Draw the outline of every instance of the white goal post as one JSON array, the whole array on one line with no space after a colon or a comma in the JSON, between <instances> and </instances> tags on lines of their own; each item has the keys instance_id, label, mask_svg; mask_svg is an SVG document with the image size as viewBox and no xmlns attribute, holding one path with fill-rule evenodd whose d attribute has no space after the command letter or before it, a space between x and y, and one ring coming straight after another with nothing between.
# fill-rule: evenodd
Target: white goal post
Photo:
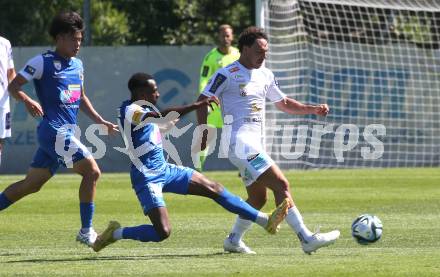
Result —
<instances>
[{"instance_id":1,"label":"white goal post","mask_svg":"<svg viewBox=\"0 0 440 277\"><path fill-rule=\"evenodd\" d=\"M440 1L427 0L256 0L256 23L268 33L270 48L266 66L273 71L282 89L288 96L306 103L329 103L331 113L325 118L314 116L291 116L276 110L273 104L267 104L266 123L266 149L275 161L283 168L336 167L397 167L440 166Z\"/></svg>"}]
</instances>

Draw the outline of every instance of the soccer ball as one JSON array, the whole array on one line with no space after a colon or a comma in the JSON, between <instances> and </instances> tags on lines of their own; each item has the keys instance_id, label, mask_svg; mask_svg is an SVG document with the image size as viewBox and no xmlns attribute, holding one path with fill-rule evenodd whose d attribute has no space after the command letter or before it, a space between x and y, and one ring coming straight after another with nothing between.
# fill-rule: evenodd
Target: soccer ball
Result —
<instances>
[{"instance_id":1,"label":"soccer ball","mask_svg":"<svg viewBox=\"0 0 440 277\"><path fill-rule=\"evenodd\" d=\"M363 214L356 218L352 224L351 229L352 235L357 242L364 245L376 242L381 238L382 234L382 228L383 226L381 220L377 216L368 214Z\"/></svg>"}]
</instances>

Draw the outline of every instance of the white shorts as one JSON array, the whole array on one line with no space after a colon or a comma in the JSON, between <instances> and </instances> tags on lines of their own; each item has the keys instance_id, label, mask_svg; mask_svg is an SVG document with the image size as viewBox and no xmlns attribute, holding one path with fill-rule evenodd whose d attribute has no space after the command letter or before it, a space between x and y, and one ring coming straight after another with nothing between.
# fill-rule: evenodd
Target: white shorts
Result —
<instances>
[{"instance_id":1,"label":"white shorts","mask_svg":"<svg viewBox=\"0 0 440 277\"><path fill-rule=\"evenodd\" d=\"M246 158L238 158L235 153L229 151L229 160L239 169L241 177L245 185L248 186L254 183L258 178L261 175L275 163L271 158L266 152L262 151L263 152L251 154Z\"/></svg>"},{"instance_id":2,"label":"white shorts","mask_svg":"<svg viewBox=\"0 0 440 277\"><path fill-rule=\"evenodd\" d=\"M11 137L11 115L9 109L6 109L0 108L0 139L5 139L3 138Z\"/></svg>"}]
</instances>

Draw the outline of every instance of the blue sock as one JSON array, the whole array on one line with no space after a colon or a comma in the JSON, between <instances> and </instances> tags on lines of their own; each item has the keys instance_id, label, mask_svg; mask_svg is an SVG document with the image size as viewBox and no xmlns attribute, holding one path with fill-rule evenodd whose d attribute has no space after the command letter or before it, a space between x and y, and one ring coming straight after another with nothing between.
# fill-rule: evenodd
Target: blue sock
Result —
<instances>
[{"instance_id":1,"label":"blue sock","mask_svg":"<svg viewBox=\"0 0 440 277\"><path fill-rule=\"evenodd\" d=\"M220 195L214 200L219 204L227 210L233 213L237 214L241 217L245 219L251 220L255 222L259 211L255 209L246 202L239 197L231 193L224 188Z\"/></svg>"},{"instance_id":2,"label":"blue sock","mask_svg":"<svg viewBox=\"0 0 440 277\"><path fill-rule=\"evenodd\" d=\"M12 202L8 199L4 193L0 193L0 211L9 207L13 202Z\"/></svg>"},{"instance_id":3,"label":"blue sock","mask_svg":"<svg viewBox=\"0 0 440 277\"><path fill-rule=\"evenodd\" d=\"M92 221L94 213L94 203L92 202L88 203L80 203L80 210L81 224L82 228L91 228L92 226Z\"/></svg>"},{"instance_id":4,"label":"blue sock","mask_svg":"<svg viewBox=\"0 0 440 277\"><path fill-rule=\"evenodd\" d=\"M143 242L147 242L154 241L152 242L157 242L161 241L159 236L152 225L138 225L140 226L128 227L124 227L123 230L122 237L125 239L130 239L139 241Z\"/></svg>"}]
</instances>

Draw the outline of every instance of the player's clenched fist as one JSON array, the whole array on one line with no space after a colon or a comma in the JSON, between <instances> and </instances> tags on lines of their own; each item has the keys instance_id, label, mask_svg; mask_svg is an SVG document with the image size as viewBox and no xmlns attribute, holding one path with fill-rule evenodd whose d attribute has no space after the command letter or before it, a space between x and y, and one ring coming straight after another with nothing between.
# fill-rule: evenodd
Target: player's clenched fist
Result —
<instances>
[{"instance_id":1,"label":"player's clenched fist","mask_svg":"<svg viewBox=\"0 0 440 277\"><path fill-rule=\"evenodd\" d=\"M315 107L315 114L322 116L326 116L329 112L329 106L326 104L320 104Z\"/></svg>"}]
</instances>

